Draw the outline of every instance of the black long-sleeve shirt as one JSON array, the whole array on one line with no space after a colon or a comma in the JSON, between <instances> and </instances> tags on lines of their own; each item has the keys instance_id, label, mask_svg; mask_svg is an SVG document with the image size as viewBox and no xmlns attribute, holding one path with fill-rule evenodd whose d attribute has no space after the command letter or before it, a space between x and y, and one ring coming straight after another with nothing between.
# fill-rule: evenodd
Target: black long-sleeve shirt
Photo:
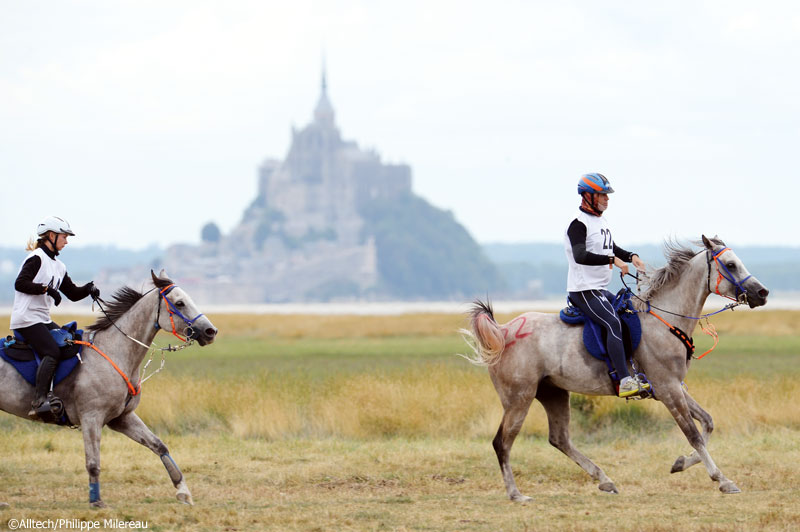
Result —
<instances>
[{"instance_id":1,"label":"black long-sleeve shirt","mask_svg":"<svg viewBox=\"0 0 800 532\"><path fill-rule=\"evenodd\" d=\"M38 255L33 255L24 262L15 282L15 290L26 294L35 295L44 294L48 287L40 283L34 283L33 280L41 267L41 259ZM66 272L59 288L59 291L72 301L77 301L81 300L89 295L90 283L79 287L71 279ZM43 246L42 250L51 258L55 258L55 254L47 248Z\"/></svg>"},{"instance_id":2,"label":"black long-sleeve shirt","mask_svg":"<svg viewBox=\"0 0 800 532\"><path fill-rule=\"evenodd\" d=\"M575 218L568 228L567 232L572 250L573 256L576 263L584 265L609 265L609 256L593 253L586 250L586 242L587 230L586 225ZM632 260L633 253L623 249L614 243L613 248L614 255L624 261L630 263Z\"/></svg>"}]
</instances>

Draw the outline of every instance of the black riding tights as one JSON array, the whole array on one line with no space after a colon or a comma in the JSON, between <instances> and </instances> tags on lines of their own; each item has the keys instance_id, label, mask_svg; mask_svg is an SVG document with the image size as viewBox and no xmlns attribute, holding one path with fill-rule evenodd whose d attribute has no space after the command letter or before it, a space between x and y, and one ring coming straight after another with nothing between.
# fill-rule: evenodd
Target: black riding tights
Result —
<instances>
[{"instance_id":1,"label":"black riding tights","mask_svg":"<svg viewBox=\"0 0 800 532\"><path fill-rule=\"evenodd\" d=\"M52 322L46 324L42 323L35 324L24 328L20 328L15 330L23 337L26 343L30 344L42 361L37 371L35 391L37 400L45 397L48 391L60 357L60 350L56 342L50 334L50 329L58 329L59 327L56 323Z\"/></svg>"},{"instance_id":2,"label":"black riding tights","mask_svg":"<svg viewBox=\"0 0 800 532\"><path fill-rule=\"evenodd\" d=\"M606 290L589 290L577 292L569 292L569 299L576 306L588 317L597 324L606 330L606 348L610 358L620 380L626 377L630 376L625 359L624 346L622 336L622 327L619 319L611 303L614 296Z\"/></svg>"}]
</instances>

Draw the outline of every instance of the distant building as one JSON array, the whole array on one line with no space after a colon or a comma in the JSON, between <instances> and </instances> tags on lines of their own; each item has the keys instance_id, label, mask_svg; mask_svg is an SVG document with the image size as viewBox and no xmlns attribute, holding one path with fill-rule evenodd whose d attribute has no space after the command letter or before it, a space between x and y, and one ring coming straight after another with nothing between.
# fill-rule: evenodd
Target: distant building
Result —
<instances>
[{"instance_id":1,"label":"distant building","mask_svg":"<svg viewBox=\"0 0 800 532\"><path fill-rule=\"evenodd\" d=\"M168 248L163 261L168 273L192 292L198 300L216 303L246 303L342 299L380 296L375 291L379 278L375 240L366 227L360 211L372 202L411 195L411 168L406 165L383 164L377 152L361 150L355 142L343 140L335 121L335 114L327 93L326 75L323 70L320 96L311 123L299 131L293 128L291 146L284 161L268 159L259 167L258 195L245 212L242 221L231 232L214 241L204 241L200 246L178 245Z\"/></svg>"}]
</instances>

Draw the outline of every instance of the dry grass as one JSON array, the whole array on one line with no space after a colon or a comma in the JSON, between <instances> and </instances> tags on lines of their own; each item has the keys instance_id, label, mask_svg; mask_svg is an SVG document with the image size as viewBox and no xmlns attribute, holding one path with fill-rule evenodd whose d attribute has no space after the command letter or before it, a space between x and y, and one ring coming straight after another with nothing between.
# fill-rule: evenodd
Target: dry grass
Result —
<instances>
[{"instance_id":1,"label":"dry grass","mask_svg":"<svg viewBox=\"0 0 800 532\"><path fill-rule=\"evenodd\" d=\"M790 339L799 332L798 313L730 312L714 322L730 340L689 377L690 393L714 416L716 428L709 448L717 463L744 491L729 497L718 492L701 465L672 476L668 470L675 458L691 449L660 403L574 396L573 429L576 444L617 482L621 495L604 495L584 472L547 444L545 416L535 403L511 455L520 489L535 499L527 506L508 502L490 442L503 412L484 370L453 359L451 352L429 357L403 353L425 343L446 350L465 318L453 315L374 317L330 316L211 316L223 334L212 349L190 350L196 358L173 358L166 372L146 384L139 414L166 441L195 495L196 507L180 506L158 457L120 435L104 430L102 487L111 510L89 511L81 434L1 416L0 500L12 505L0 511L0 530L5 530L9 518L147 519L150 531L441 530L455 531L604 530L619 528L618 523L654 530L792 530L800 528L796 480L800 474L800 381ZM353 359L345 372L337 366L339 351L324 352L325 343L366 352ZM737 344L763 348L763 356L736 355ZM780 351L782 364L764 378L764 363ZM733 358L741 368L725 375L716 371ZM243 364L244 368L226 368L225 364Z\"/></svg>"},{"instance_id":2,"label":"dry grass","mask_svg":"<svg viewBox=\"0 0 800 532\"><path fill-rule=\"evenodd\" d=\"M516 445L512 456L520 488L535 499L524 506L507 501L489 441L441 438L408 440L400 438L368 440L306 439L276 442L201 435L172 436L167 440L193 491L196 507L183 507L176 502L166 474L155 456L117 435L106 434L103 445L103 495L112 508L93 512L86 507L87 490L79 434L46 430L26 430L0 434L6 455L0 468L3 480L2 496L12 507L0 512L0 530L9 518L135 519L148 521L149 531L297 531L428 530L461 531L572 530L584 531L617 529L620 520L632 527L661 531L686 530L796 530L800 525L799 493L794 481L800 473L797 432L769 431L757 437L730 436L711 446L718 463L743 489L742 495L726 496L717 491L701 468L670 476L667 470L678 453L688 447L677 433L662 437L583 444L581 448L606 469L622 491L618 497L604 494L575 465L540 439L522 438Z\"/></svg>"}]
</instances>

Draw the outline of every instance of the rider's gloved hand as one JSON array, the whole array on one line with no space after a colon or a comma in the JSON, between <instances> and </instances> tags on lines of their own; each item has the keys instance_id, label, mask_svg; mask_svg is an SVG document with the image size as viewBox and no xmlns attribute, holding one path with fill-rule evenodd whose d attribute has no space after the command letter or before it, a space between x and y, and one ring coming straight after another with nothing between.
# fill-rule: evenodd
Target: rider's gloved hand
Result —
<instances>
[{"instance_id":1,"label":"rider's gloved hand","mask_svg":"<svg viewBox=\"0 0 800 532\"><path fill-rule=\"evenodd\" d=\"M89 291L89 294L93 300L96 300L100 298L100 293L99 289L95 286L93 282L89 282L87 286Z\"/></svg>"},{"instance_id":2,"label":"rider's gloved hand","mask_svg":"<svg viewBox=\"0 0 800 532\"><path fill-rule=\"evenodd\" d=\"M54 303L57 307L60 303L62 298L58 291L51 287L47 287L46 294L50 296L54 301Z\"/></svg>"}]
</instances>

